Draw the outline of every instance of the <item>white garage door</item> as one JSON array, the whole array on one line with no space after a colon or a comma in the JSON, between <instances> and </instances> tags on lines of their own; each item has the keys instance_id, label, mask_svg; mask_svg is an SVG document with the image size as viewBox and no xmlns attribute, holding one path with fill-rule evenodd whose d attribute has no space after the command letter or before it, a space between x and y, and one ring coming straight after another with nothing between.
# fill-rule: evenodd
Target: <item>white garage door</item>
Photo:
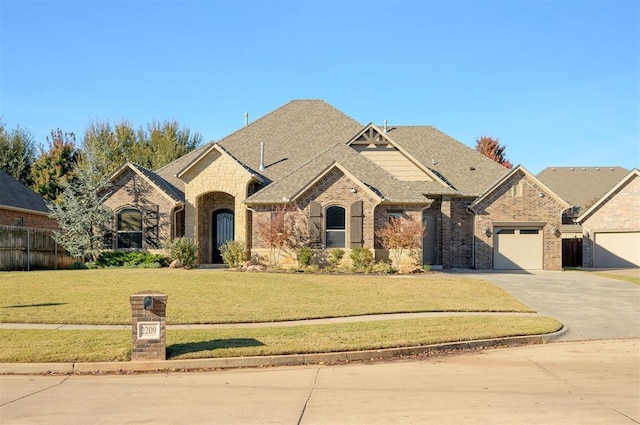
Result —
<instances>
[{"instance_id":1,"label":"white garage door","mask_svg":"<svg viewBox=\"0 0 640 425\"><path fill-rule=\"evenodd\" d=\"M620 232L610 233L595 233L594 262L594 267L601 268L615 268L640 267L640 232Z\"/></svg>"},{"instance_id":2,"label":"white garage door","mask_svg":"<svg viewBox=\"0 0 640 425\"><path fill-rule=\"evenodd\" d=\"M494 238L494 269L509 270L522 269L535 270L539 270L543 268L543 234L542 229L502 228L495 229Z\"/></svg>"}]
</instances>

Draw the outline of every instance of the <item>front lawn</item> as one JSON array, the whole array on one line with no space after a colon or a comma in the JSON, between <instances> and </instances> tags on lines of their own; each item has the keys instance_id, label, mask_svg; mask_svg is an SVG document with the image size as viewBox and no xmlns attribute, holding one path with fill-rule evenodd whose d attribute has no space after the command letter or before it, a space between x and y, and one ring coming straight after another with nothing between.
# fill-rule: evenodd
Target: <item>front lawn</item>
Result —
<instances>
[{"instance_id":1,"label":"front lawn","mask_svg":"<svg viewBox=\"0 0 640 425\"><path fill-rule=\"evenodd\" d=\"M325 325L308 325L289 327L246 328L198 330L167 330L167 359L204 358L329 352L414 346L448 342L473 340L509 336L532 335L554 332L562 327L560 323L550 318L530 316L505 315L501 316L470 316L396 320ZM0 362L74 362L129 361L131 353L131 331L92 330L88 331L44 330L14 330L0 329Z\"/></svg>"},{"instance_id":2,"label":"front lawn","mask_svg":"<svg viewBox=\"0 0 640 425\"><path fill-rule=\"evenodd\" d=\"M11 323L104 324L131 324L130 295L145 290L158 290L168 295L167 324L261 322L385 313L439 311L478 312L531 312L529 308L496 286L484 281L440 273L406 276L276 274L268 273L244 273L212 270L138 269L101 269L95 270L12 272L0 272L0 322Z\"/></svg>"}]
</instances>

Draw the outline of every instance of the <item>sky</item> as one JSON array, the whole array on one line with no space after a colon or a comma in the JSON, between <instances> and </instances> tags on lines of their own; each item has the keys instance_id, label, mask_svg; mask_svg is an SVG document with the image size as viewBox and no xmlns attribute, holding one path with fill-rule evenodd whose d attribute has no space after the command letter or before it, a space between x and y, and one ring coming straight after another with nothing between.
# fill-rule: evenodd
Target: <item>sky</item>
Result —
<instances>
[{"instance_id":1,"label":"sky","mask_svg":"<svg viewBox=\"0 0 640 425\"><path fill-rule=\"evenodd\" d=\"M125 120L140 128L154 121L177 120L182 127L201 134L205 141L221 139L244 126L244 113L253 121L294 99L323 99L362 124L431 125L472 148L479 136L492 136L506 146L506 158L536 174L548 166L617 166L640 169L640 0L452 0L448 1L390 0L171 1L77 0L0 0L0 118L9 130L19 126L30 131L37 143L46 144L46 137L55 129L75 133L79 142L92 121L115 123Z\"/></svg>"}]
</instances>

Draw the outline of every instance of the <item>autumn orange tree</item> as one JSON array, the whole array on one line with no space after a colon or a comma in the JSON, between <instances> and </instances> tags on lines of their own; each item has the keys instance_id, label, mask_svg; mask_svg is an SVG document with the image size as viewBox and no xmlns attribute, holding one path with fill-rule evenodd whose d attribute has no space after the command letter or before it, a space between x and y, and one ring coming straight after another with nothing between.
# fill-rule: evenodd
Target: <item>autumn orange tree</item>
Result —
<instances>
[{"instance_id":1,"label":"autumn orange tree","mask_svg":"<svg viewBox=\"0 0 640 425\"><path fill-rule=\"evenodd\" d=\"M395 217L391 217L388 223L383 227L376 230L375 234L384 248L388 249L391 252L394 259L394 265L396 269L400 270L400 263L404 251L418 249L422 246L422 239L425 232L425 226L420 220L416 220L411 217L406 219Z\"/></svg>"},{"instance_id":2,"label":"autumn orange tree","mask_svg":"<svg viewBox=\"0 0 640 425\"><path fill-rule=\"evenodd\" d=\"M264 245L268 246L270 250L269 261L271 265L277 266L283 253L288 253L293 254L300 248L309 244L308 220L305 212L296 205L291 204L277 207L268 214L263 215L257 219L257 224L256 233Z\"/></svg>"},{"instance_id":3,"label":"autumn orange tree","mask_svg":"<svg viewBox=\"0 0 640 425\"><path fill-rule=\"evenodd\" d=\"M500 145L498 138L494 138L487 136L481 136L476 141L476 151L509 169L511 169L513 166L511 162L507 160L505 155L506 145Z\"/></svg>"}]
</instances>

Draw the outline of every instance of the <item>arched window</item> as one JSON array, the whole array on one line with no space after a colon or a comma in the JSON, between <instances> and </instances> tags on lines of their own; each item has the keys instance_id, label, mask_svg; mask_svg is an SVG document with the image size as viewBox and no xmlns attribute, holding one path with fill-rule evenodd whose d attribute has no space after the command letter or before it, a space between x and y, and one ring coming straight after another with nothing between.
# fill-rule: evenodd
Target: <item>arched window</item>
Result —
<instances>
[{"instance_id":1,"label":"arched window","mask_svg":"<svg viewBox=\"0 0 640 425\"><path fill-rule=\"evenodd\" d=\"M117 214L117 248L122 249L142 249L142 213L140 210L133 208L126 208L121 210Z\"/></svg>"},{"instance_id":2,"label":"arched window","mask_svg":"<svg viewBox=\"0 0 640 425\"><path fill-rule=\"evenodd\" d=\"M346 209L340 206L332 206L326 209L326 216L325 228L326 234L326 248L346 248Z\"/></svg>"}]
</instances>

